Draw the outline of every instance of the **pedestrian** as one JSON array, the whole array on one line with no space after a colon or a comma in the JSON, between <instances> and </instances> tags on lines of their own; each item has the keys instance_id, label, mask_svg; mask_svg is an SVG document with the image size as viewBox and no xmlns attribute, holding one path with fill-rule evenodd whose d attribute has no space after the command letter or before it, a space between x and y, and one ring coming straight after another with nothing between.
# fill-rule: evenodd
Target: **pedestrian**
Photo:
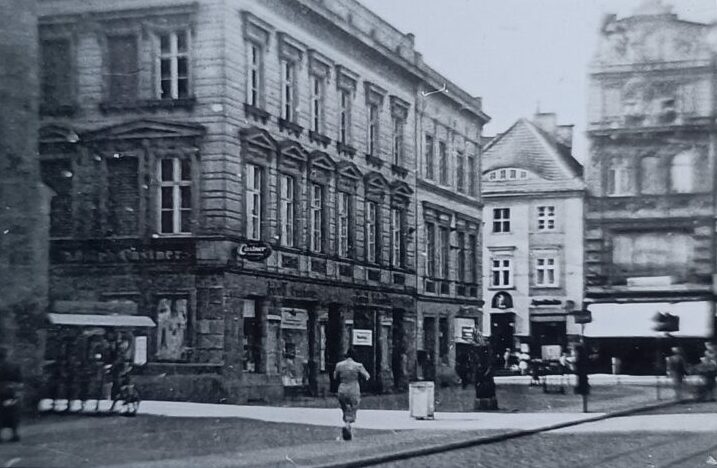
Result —
<instances>
[{"instance_id":1,"label":"pedestrian","mask_svg":"<svg viewBox=\"0 0 717 468\"><path fill-rule=\"evenodd\" d=\"M19 389L22 384L22 377L20 367L16 364L11 362L7 359L8 353L5 348L0 348L0 442L2 439L2 431L5 427L11 429L12 435L10 441L15 442L20 441L18 429L20 421Z\"/></svg>"},{"instance_id":2,"label":"pedestrian","mask_svg":"<svg viewBox=\"0 0 717 468\"><path fill-rule=\"evenodd\" d=\"M358 408L360 401L360 391L359 380L362 376L365 380L370 380L370 375L361 363L357 362L353 359L353 352L350 348L345 354L345 359L337 364L334 373L334 379L339 382L338 393L338 399L343 415L344 426L342 429L342 436L343 440L352 440L352 435L351 424L355 422Z\"/></svg>"},{"instance_id":3,"label":"pedestrian","mask_svg":"<svg viewBox=\"0 0 717 468\"><path fill-rule=\"evenodd\" d=\"M672 347L672 355L667 358L667 372L672 380L676 399L679 400L682 398L682 393L684 377L686 374L686 361L680 347Z\"/></svg>"},{"instance_id":4,"label":"pedestrian","mask_svg":"<svg viewBox=\"0 0 717 468\"><path fill-rule=\"evenodd\" d=\"M705 342L705 350L699 364L700 372L703 382L703 391L702 398L707 401L715 401L715 392L717 373L717 350L713 342Z\"/></svg>"},{"instance_id":5,"label":"pedestrian","mask_svg":"<svg viewBox=\"0 0 717 468\"><path fill-rule=\"evenodd\" d=\"M504 364L504 369L508 370L510 367L511 350L510 348L506 348L503 356Z\"/></svg>"}]
</instances>

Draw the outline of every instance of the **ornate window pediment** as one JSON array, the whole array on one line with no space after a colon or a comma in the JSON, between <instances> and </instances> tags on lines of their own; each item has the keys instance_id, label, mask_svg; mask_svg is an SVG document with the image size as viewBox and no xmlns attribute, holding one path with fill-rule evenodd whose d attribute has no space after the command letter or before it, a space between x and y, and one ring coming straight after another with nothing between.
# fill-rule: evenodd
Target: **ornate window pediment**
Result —
<instances>
[{"instance_id":1,"label":"ornate window pediment","mask_svg":"<svg viewBox=\"0 0 717 468\"><path fill-rule=\"evenodd\" d=\"M256 127L251 127L249 128L243 129L239 132L241 140L245 145L271 152L276 151L277 145L275 141L266 130Z\"/></svg>"},{"instance_id":2,"label":"ornate window pediment","mask_svg":"<svg viewBox=\"0 0 717 468\"><path fill-rule=\"evenodd\" d=\"M375 200L381 201L386 194L391 190L388 182L383 175L377 172L369 172L364 177L364 181L366 197Z\"/></svg>"},{"instance_id":3,"label":"ornate window pediment","mask_svg":"<svg viewBox=\"0 0 717 468\"><path fill-rule=\"evenodd\" d=\"M386 90L375 84L365 80L364 84L365 88L365 93L366 103L369 104L382 105L387 92Z\"/></svg>"},{"instance_id":4,"label":"ornate window pediment","mask_svg":"<svg viewBox=\"0 0 717 468\"><path fill-rule=\"evenodd\" d=\"M297 142L292 140L284 140L278 143L278 152L280 157L279 162L281 166L300 171L304 168L308 160L308 154L304 148Z\"/></svg>"},{"instance_id":5,"label":"ornate window pediment","mask_svg":"<svg viewBox=\"0 0 717 468\"><path fill-rule=\"evenodd\" d=\"M327 57L321 54L313 49L308 50L309 66L309 70L310 74L326 79L330 77L331 70L333 67L333 62Z\"/></svg>"},{"instance_id":6,"label":"ornate window pediment","mask_svg":"<svg viewBox=\"0 0 717 468\"><path fill-rule=\"evenodd\" d=\"M336 65L336 80L337 88L355 92L357 84L359 77L356 73L341 65Z\"/></svg>"},{"instance_id":7,"label":"ornate window pediment","mask_svg":"<svg viewBox=\"0 0 717 468\"><path fill-rule=\"evenodd\" d=\"M392 95L390 97L390 105L391 115L406 121L408 112L410 108L410 104L408 102L401 99L396 96Z\"/></svg>"},{"instance_id":8,"label":"ornate window pediment","mask_svg":"<svg viewBox=\"0 0 717 468\"><path fill-rule=\"evenodd\" d=\"M329 183L332 175L336 168L336 163L330 158L328 154L322 151L316 150L309 154L310 170L309 178L312 180L324 183Z\"/></svg>"},{"instance_id":9,"label":"ornate window pediment","mask_svg":"<svg viewBox=\"0 0 717 468\"><path fill-rule=\"evenodd\" d=\"M278 33L279 43L279 54L282 59L296 63L300 63L307 48L304 44L285 33Z\"/></svg>"},{"instance_id":10,"label":"ornate window pediment","mask_svg":"<svg viewBox=\"0 0 717 468\"><path fill-rule=\"evenodd\" d=\"M203 136L206 130L203 125L148 119L140 119L106 127L99 130L88 133L85 138L89 141L126 139L167 138L194 138Z\"/></svg>"},{"instance_id":11,"label":"ornate window pediment","mask_svg":"<svg viewBox=\"0 0 717 468\"><path fill-rule=\"evenodd\" d=\"M362 174L355 164L349 161L342 161L337 164L337 172L338 178L337 182L339 190L350 192L355 192L362 178Z\"/></svg>"},{"instance_id":12,"label":"ornate window pediment","mask_svg":"<svg viewBox=\"0 0 717 468\"><path fill-rule=\"evenodd\" d=\"M390 191L392 199L392 204L400 206L405 206L409 204L413 191L407 183L403 181L396 180L390 183Z\"/></svg>"},{"instance_id":13,"label":"ornate window pediment","mask_svg":"<svg viewBox=\"0 0 717 468\"><path fill-rule=\"evenodd\" d=\"M274 29L270 24L264 21L247 11L242 11L241 13L243 21L244 38L250 40L267 47L269 46L271 34Z\"/></svg>"}]
</instances>

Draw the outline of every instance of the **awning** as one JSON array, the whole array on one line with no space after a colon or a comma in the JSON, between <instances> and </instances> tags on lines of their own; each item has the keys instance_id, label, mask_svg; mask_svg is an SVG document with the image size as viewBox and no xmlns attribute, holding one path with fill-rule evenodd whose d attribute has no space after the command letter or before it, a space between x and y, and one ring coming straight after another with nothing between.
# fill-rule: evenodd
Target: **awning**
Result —
<instances>
[{"instance_id":1,"label":"awning","mask_svg":"<svg viewBox=\"0 0 717 468\"><path fill-rule=\"evenodd\" d=\"M150 317L135 315L110 315L88 314L67 314L49 313L48 317L51 323L57 325L99 327L156 327L155 323Z\"/></svg>"},{"instance_id":2,"label":"awning","mask_svg":"<svg viewBox=\"0 0 717 468\"><path fill-rule=\"evenodd\" d=\"M653 318L657 312L666 312L679 317L679 331L670 334L679 337L711 337L713 332L713 316L711 303L707 301L685 302L613 303L599 303L589 304L588 308L592 313L593 321L585 325L585 336L590 337L655 337L662 336L661 332L653 331L654 324Z\"/></svg>"}]
</instances>

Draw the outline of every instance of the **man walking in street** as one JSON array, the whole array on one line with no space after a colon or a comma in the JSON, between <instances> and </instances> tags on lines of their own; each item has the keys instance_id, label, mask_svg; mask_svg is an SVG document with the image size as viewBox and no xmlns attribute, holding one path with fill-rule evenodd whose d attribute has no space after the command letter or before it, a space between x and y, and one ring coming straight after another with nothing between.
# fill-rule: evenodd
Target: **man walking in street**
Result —
<instances>
[{"instance_id":1,"label":"man walking in street","mask_svg":"<svg viewBox=\"0 0 717 468\"><path fill-rule=\"evenodd\" d=\"M7 428L11 429L12 435L10 441L19 443L20 439L18 429L20 418L20 408L18 390L22 383L22 377L20 367L7 359L8 353L5 348L0 348L0 441L2 441L2 429Z\"/></svg>"},{"instance_id":2,"label":"man walking in street","mask_svg":"<svg viewBox=\"0 0 717 468\"><path fill-rule=\"evenodd\" d=\"M676 400L682 400L683 381L686 374L686 362L680 347L672 347L672 355L667 358L667 370L668 374L672 380Z\"/></svg>"}]
</instances>

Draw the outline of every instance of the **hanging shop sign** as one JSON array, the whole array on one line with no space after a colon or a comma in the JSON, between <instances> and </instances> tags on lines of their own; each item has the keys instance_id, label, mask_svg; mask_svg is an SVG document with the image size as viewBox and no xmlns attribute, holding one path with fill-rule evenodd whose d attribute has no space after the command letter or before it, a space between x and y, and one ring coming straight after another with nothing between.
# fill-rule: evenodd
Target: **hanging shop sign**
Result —
<instances>
[{"instance_id":1,"label":"hanging shop sign","mask_svg":"<svg viewBox=\"0 0 717 468\"><path fill-rule=\"evenodd\" d=\"M248 240L241 243L236 249L237 257L244 260L255 262L260 262L265 260L273 253L271 248L266 242L252 240Z\"/></svg>"},{"instance_id":2,"label":"hanging shop sign","mask_svg":"<svg viewBox=\"0 0 717 468\"><path fill-rule=\"evenodd\" d=\"M281 328L286 329L307 330L308 313L305 309L283 308L281 310Z\"/></svg>"},{"instance_id":3,"label":"hanging shop sign","mask_svg":"<svg viewBox=\"0 0 717 468\"><path fill-rule=\"evenodd\" d=\"M372 334L372 330L360 329L353 329L352 344L355 346L373 346Z\"/></svg>"},{"instance_id":4,"label":"hanging shop sign","mask_svg":"<svg viewBox=\"0 0 717 468\"><path fill-rule=\"evenodd\" d=\"M137 336L134 340L134 350L133 363L136 365L143 365L147 363L147 336Z\"/></svg>"}]
</instances>

